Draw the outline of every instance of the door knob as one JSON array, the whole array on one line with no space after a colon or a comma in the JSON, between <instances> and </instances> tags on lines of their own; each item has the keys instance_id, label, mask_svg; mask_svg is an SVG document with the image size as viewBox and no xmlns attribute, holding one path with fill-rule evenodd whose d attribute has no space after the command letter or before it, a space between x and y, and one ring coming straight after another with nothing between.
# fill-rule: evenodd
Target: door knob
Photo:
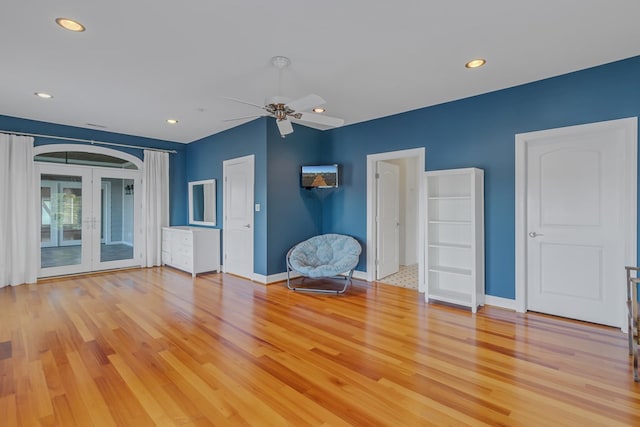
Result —
<instances>
[{"instance_id":1,"label":"door knob","mask_svg":"<svg viewBox=\"0 0 640 427\"><path fill-rule=\"evenodd\" d=\"M529 237L534 238L540 236L544 236L544 234L534 232L530 232L528 233Z\"/></svg>"},{"instance_id":2,"label":"door knob","mask_svg":"<svg viewBox=\"0 0 640 427\"><path fill-rule=\"evenodd\" d=\"M246 228L250 228L250 224L247 224L243 226Z\"/></svg>"}]
</instances>

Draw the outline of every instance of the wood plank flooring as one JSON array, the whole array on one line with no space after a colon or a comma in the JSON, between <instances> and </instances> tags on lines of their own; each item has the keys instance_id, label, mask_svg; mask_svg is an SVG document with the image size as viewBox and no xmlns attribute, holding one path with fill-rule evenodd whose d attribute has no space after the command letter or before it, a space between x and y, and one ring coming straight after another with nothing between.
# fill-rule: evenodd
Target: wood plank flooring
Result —
<instances>
[{"instance_id":1,"label":"wood plank flooring","mask_svg":"<svg viewBox=\"0 0 640 427\"><path fill-rule=\"evenodd\" d=\"M422 294L404 288L354 281L354 286L343 296L294 293L279 285L263 286L225 274L211 274L192 279L190 275L168 268L151 268L45 281L39 284L0 288L0 426L227 426L443 426L447 425L554 426L640 426L640 384L633 382L625 335L618 330L536 314L522 314L485 306L476 316L463 309L424 303Z\"/></svg>"}]
</instances>

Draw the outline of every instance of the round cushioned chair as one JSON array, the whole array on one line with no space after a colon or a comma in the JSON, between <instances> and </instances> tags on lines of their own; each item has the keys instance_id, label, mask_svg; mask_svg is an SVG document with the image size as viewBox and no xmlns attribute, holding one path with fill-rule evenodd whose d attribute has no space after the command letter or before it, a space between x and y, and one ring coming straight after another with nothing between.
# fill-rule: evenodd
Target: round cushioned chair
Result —
<instances>
[{"instance_id":1,"label":"round cushioned chair","mask_svg":"<svg viewBox=\"0 0 640 427\"><path fill-rule=\"evenodd\" d=\"M352 280L353 272L359 261L361 246L353 237L339 234L326 234L313 237L297 244L289 250L286 257L287 267L287 286L290 290L332 293L340 294L345 292ZM345 283L343 288L339 290L319 288L307 288L295 287L291 285L291 271L299 273L305 278L323 278L344 279Z\"/></svg>"}]
</instances>

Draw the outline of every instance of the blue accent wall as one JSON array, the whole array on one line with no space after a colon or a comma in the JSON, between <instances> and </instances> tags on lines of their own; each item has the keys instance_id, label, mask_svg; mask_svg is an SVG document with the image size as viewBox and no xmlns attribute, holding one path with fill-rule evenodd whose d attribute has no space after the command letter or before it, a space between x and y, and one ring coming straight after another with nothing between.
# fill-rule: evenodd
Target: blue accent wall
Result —
<instances>
[{"instance_id":1,"label":"blue accent wall","mask_svg":"<svg viewBox=\"0 0 640 427\"><path fill-rule=\"evenodd\" d=\"M317 164L324 147L322 143L323 132L303 126L294 125L294 133L287 135L285 139L280 136L275 120L268 119L267 124L267 214L267 271L270 275L286 271L285 255L293 245L323 231L322 219L323 195L322 190L308 190L300 187L300 169L301 165Z\"/></svg>"},{"instance_id":2,"label":"blue accent wall","mask_svg":"<svg viewBox=\"0 0 640 427\"><path fill-rule=\"evenodd\" d=\"M324 225L325 231L342 232L353 235L361 241L366 240L366 155L371 154L420 147L426 147L426 170L477 167L485 170L485 224L486 294L511 299L515 297L515 134L527 132L636 116L640 116L640 56L520 86L328 131L325 135L323 161L341 163L345 170L342 189L326 206ZM358 269L365 270L363 257Z\"/></svg>"},{"instance_id":3,"label":"blue accent wall","mask_svg":"<svg viewBox=\"0 0 640 427\"><path fill-rule=\"evenodd\" d=\"M222 228L224 223L223 210L223 161L252 154L255 155L255 188L254 201L266 207L267 201L267 118L260 118L243 125L199 140L187 145L187 167L186 174L184 208L188 211L187 183L192 181L216 178L216 188L217 200L216 204L217 228ZM262 209L261 212L256 212L254 218L254 272L263 275L267 275L267 209Z\"/></svg>"},{"instance_id":4,"label":"blue accent wall","mask_svg":"<svg viewBox=\"0 0 640 427\"><path fill-rule=\"evenodd\" d=\"M281 139L275 120L268 118L261 118L243 125L189 144L187 148L187 181L217 178L217 208L218 228L223 228L223 161L252 154L255 154L255 203L261 206L260 211L254 213L254 272L264 276L286 271L285 256L287 251L294 244L321 231L321 205L312 193L301 189L299 183L299 171L302 164L316 163L320 155L322 132L294 124L296 132Z\"/></svg>"},{"instance_id":5,"label":"blue accent wall","mask_svg":"<svg viewBox=\"0 0 640 427\"><path fill-rule=\"evenodd\" d=\"M186 219L184 198L186 194L185 168L186 164L186 145L173 142L89 129L0 115L0 129L7 131L19 133L28 133L57 136L62 137L84 139L172 150L176 150L178 154L170 154L169 159L170 165L170 225L184 224ZM34 142L35 146L51 144L82 144L79 142L62 140L50 138L36 137ZM143 159L143 149L135 149L122 147L108 146L108 148L124 152Z\"/></svg>"},{"instance_id":6,"label":"blue accent wall","mask_svg":"<svg viewBox=\"0 0 640 427\"><path fill-rule=\"evenodd\" d=\"M422 147L426 148L426 170L477 167L485 170L485 225L486 291L489 295L515 299L515 134L527 132L636 116L640 115L640 56L528 84L323 132L296 125L294 133L282 140L273 119L262 118L186 145L151 139L9 117L0 115L0 130L48 134L178 150L178 154L170 156L171 225L185 225L188 220L187 181L217 178L217 207L218 227L222 228L222 161L251 154L255 155L255 203L261 204L261 211L255 213L255 238L254 271L262 276L285 272L284 254L293 244L315 234L333 232L353 235L364 245L366 241L366 155ZM303 164L322 164L337 163L341 165L340 188L332 190L303 190L299 184L299 167ZM36 138L36 145L65 142ZM362 254L358 270L366 271L366 254ZM143 150L120 149L141 158Z\"/></svg>"}]
</instances>

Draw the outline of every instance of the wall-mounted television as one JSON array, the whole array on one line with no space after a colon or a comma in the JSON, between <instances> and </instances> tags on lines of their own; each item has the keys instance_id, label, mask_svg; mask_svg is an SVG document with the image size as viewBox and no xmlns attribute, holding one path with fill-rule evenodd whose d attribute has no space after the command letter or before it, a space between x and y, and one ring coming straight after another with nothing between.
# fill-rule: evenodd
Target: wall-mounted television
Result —
<instances>
[{"instance_id":1,"label":"wall-mounted television","mask_svg":"<svg viewBox=\"0 0 640 427\"><path fill-rule=\"evenodd\" d=\"M339 169L337 164L333 164L329 165L310 165L301 167L301 187L306 188L334 188L338 187L339 179Z\"/></svg>"}]
</instances>

